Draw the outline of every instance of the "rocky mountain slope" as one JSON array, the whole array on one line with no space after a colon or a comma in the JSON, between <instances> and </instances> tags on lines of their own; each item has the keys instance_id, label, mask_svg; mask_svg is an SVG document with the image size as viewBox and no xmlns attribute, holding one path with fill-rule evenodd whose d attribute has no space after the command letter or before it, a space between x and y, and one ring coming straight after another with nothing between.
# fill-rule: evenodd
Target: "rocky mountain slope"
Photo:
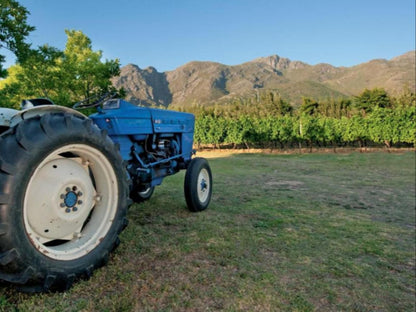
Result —
<instances>
[{"instance_id":1,"label":"rocky mountain slope","mask_svg":"<svg viewBox=\"0 0 416 312\"><path fill-rule=\"evenodd\" d=\"M213 62L191 62L179 67L175 70L161 73L152 67L141 69L136 65L130 64L121 68L120 76L113 79L113 84L118 88L123 87L127 93L127 99L134 103L140 104L166 107L171 106L184 106L196 104L210 104L216 102L224 102L233 97L245 96L261 90L277 90L282 96L293 104L298 104L303 96L321 98L357 95L366 88L382 87L392 93L398 93L406 86L414 90L416 86L415 79L415 50L389 60L380 59L350 67L335 67L329 64L310 65L299 61L295 61L275 55L256 59L239 65L231 66Z\"/></svg>"}]
</instances>

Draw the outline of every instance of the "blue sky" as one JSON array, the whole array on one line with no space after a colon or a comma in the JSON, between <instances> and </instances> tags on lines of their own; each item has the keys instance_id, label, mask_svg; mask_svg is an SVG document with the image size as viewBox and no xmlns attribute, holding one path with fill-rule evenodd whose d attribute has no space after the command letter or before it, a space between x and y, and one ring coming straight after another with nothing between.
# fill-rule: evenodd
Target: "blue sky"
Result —
<instances>
[{"instance_id":1,"label":"blue sky","mask_svg":"<svg viewBox=\"0 0 416 312\"><path fill-rule=\"evenodd\" d=\"M122 65L133 63L142 68L153 66L159 71L171 70L193 60L212 61L230 65L240 64L258 57L276 54L280 56L313 64L324 62L339 66L351 66L377 58L391 58L415 49L415 0L294 0L290 1L272 0L80 0L63 1L53 0L19 0L31 12L29 23L37 28L28 39L35 46L47 43L63 50L66 40L65 29L75 29L83 31L92 40L94 49L103 51L105 58L119 58ZM9 57L6 66L14 61Z\"/></svg>"}]
</instances>

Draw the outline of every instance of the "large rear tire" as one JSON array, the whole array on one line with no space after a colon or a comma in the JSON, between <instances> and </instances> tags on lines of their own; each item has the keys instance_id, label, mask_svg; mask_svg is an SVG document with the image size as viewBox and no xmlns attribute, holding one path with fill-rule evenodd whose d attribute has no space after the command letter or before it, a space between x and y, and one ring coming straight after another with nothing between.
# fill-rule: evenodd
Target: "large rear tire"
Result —
<instances>
[{"instance_id":1,"label":"large rear tire","mask_svg":"<svg viewBox=\"0 0 416 312\"><path fill-rule=\"evenodd\" d=\"M126 214L128 203L128 180L118 150L106 133L97 128L89 119L82 119L74 114L48 114L23 121L0 136L0 279L19 285L25 291L44 291L63 290L69 288L74 280L90 276L95 269L106 263L109 254L119 243L118 235L127 225Z\"/></svg>"}]
</instances>

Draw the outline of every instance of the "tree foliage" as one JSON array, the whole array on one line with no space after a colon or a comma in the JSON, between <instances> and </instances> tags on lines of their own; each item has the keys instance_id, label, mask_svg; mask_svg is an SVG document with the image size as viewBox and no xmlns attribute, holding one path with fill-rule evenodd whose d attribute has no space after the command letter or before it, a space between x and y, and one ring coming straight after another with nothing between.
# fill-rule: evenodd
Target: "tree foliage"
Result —
<instances>
[{"instance_id":1,"label":"tree foliage","mask_svg":"<svg viewBox=\"0 0 416 312\"><path fill-rule=\"evenodd\" d=\"M365 89L359 96L355 98L355 105L358 109L363 111L364 113L368 113L377 107L386 108L391 107L391 102L390 98L385 90L381 88L376 88L371 90Z\"/></svg>"},{"instance_id":2,"label":"tree foliage","mask_svg":"<svg viewBox=\"0 0 416 312\"><path fill-rule=\"evenodd\" d=\"M301 114L306 115L314 116L314 115L318 114L318 110L319 104L316 100L306 97L303 97L302 99L302 103L299 110Z\"/></svg>"},{"instance_id":3,"label":"tree foliage","mask_svg":"<svg viewBox=\"0 0 416 312\"><path fill-rule=\"evenodd\" d=\"M257 90L256 94L243 97L232 98L229 102L221 104L217 104L210 106L200 105L196 104L190 107L172 107L180 111L185 110L194 114L197 116L201 115L203 116L207 115L228 117L231 118L238 118L241 116L246 115L262 117L273 116L283 116L292 114L293 108L288 102L281 98L277 91L270 90L261 92Z\"/></svg>"},{"instance_id":4,"label":"tree foliage","mask_svg":"<svg viewBox=\"0 0 416 312\"><path fill-rule=\"evenodd\" d=\"M62 63L62 69L65 74L64 84L64 88L70 91L73 98L77 99L82 98L88 98L95 94L105 92L112 88L110 78L119 74L119 60L107 60L102 63L102 51L92 51L92 44L90 39L80 31L70 30L65 30L68 39L64 53L64 57Z\"/></svg>"},{"instance_id":5,"label":"tree foliage","mask_svg":"<svg viewBox=\"0 0 416 312\"><path fill-rule=\"evenodd\" d=\"M297 111L293 111L289 114L267 114L267 110L260 112L258 107L265 109L266 105L260 103L257 108L249 113L247 109L241 109L241 104L237 102L238 110L232 109L226 106L218 107L214 110L206 109L198 116L196 124L195 142L199 144L213 144L217 146L223 144L244 147L250 146L280 148L300 146L324 146L328 147L347 146L354 146L383 145L390 147L396 144L414 145L416 138L416 116L415 95L406 89L396 98L385 97L379 89L363 91L364 97L370 94L381 100L381 104L372 100L369 110L363 115L361 108L354 110L352 106L353 101L349 99L336 100L332 99L321 101L305 98L304 103ZM230 110L234 114L229 114ZM238 115L237 111L242 113Z\"/></svg>"},{"instance_id":6,"label":"tree foliage","mask_svg":"<svg viewBox=\"0 0 416 312\"><path fill-rule=\"evenodd\" d=\"M37 49L32 51L28 57L21 63L10 68L8 78L0 83L0 106L17 107L22 99L33 97L46 97L61 105L70 106L75 102L93 95L115 90L111 84L110 78L119 74L119 60L110 60L102 61L102 51L93 51L91 41L82 31L66 30L67 42L64 52L44 44Z\"/></svg>"},{"instance_id":7,"label":"tree foliage","mask_svg":"<svg viewBox=\"0 0 416 312\"><path fill-rule=\"evenodd\" d=\"M27 17L29 12L15 0L0 0L0 49L6 49L14 53L20 62L28 56L30 49L30 45L24 41L29 34L29 33L35 29L34 27L27 24ZM7 73L2 67L2 63L4 63L5 59L4 55L0 54L0 78L5 77Z\"/></svg>"}]
</instances>

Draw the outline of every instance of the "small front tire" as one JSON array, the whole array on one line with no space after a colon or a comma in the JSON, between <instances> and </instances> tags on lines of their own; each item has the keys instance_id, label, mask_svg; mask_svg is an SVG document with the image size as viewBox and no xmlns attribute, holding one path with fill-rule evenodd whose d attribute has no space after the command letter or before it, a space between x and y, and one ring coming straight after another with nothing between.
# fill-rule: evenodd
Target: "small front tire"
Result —
<instances>
[{"instance_id":1,"label":"small front tire","mask_svg":"<svg viewBox=\"0 0 416 312\"><path fill-rule=\"evenodd\" d=\"M189 165L185 177L184 190L186 202L189 210L193 212L197 212L205 210L208 206L210 202L212 194L212 175L210 167L207 160L203 158L194 158Z\"/></svg>"}]
</instances>

